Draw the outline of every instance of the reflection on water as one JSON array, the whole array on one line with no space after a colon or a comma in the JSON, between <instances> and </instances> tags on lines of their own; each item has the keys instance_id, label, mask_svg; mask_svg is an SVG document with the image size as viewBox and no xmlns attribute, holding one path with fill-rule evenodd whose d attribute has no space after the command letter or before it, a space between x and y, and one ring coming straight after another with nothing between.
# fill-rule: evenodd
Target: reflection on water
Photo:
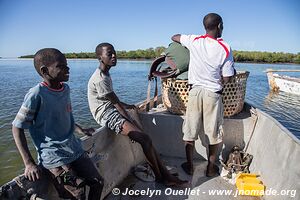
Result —
<instances>
[{"instance_id":1,"label":"reflection on water","mask_svg":"<svg viewBox=\"0 0 300 200\"><path fill-rule=\"evenodd\" d=\"M296 133L299 139L299 132L300 110L300 95L295 95L283 92L276 92L270 91L266 97L263 105L269 114L279 120L282 125L288 128L291 132Z\"/></svg>"},{"instance_id":2,"label":"reflection on water","mask_svg":"<svg viewBox=\"0 0 300 200\"><path fill-rule=\"evenodd\" d=\"M11 123L19 109L27 90L42 80L35 71L32 60L6 60L0 59L0 80L2 80L0 87L0 148L0 185L10 180L15 176L23 172L23 164L21 158L17 152L13 139L11 131ZM269 94L269 91L266 74L264 72L267 68L280 69L288 67L290 69L300 69L300 65L280 65L237 63L236 66L237 70L244 70L251 71L247 82L246 101L271 115L298 137L300 136L300 126L298 122L300 121L300 96L283 93L273 94ZM147 76L151 61L119 61L117 66L111 69L111 74L113 81L113 86L115 91L121 100L132 104L145 100L147 87ZM70 67L70 79L68 83L71 89L71 96L73 111L76 122L86 127L91 126L98 127L91 115L87 103L87 84L90 77L98 65L98 60L67 60ZM34 153L34 148L28 136L29 148ZM300 76L297 73L288 75L295 76Z\"/></svg>"},{"instance_id":3,"label":"reflection on water","mask_svg":"<svg viewBox=\"0 0 300 200\"><path fill-rule=\"evenodd\" d=\"M255 107L260 109L269 114L277 120L297 137L300 138L300 95L296 95L283 92L275 93L270 93L267 77L264 72L267 68L278 69L300 69L300 65L268 64L237 63L236 66L237 70L246 70L250 72L247 82L246 101ZM294 72L279 72L283 75L287 75L300 78L300 73Z\"/></svg>"}]
</instances>

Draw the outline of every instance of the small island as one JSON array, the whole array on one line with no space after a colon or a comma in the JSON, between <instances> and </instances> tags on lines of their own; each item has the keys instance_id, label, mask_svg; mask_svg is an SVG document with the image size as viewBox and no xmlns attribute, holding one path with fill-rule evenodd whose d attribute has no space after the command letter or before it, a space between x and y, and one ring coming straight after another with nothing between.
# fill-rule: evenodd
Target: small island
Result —
<instances>
[{"instance_id":1,"label":"small island","mask_svg":"<svg viewBox=\"0 0 300 200\"><path fill-rule=\"evenodd\" d=\"M250 51L243 51L233 50L233 54L235 62L241 62L264 63L291 63L300 64L300 52L296 54L291 53L277 52L272 52ZM123 59L153 59L161 55L167 47L160 46L155 48L150 48L143 50L140 49L136 50L127 51L121 50L123 51L117 51L118 58ZM96 56L94 52L82 52L78 53L72 52L74 53L64 53L66 58L73 59L96 59ZM34 55L26 55L25 56L21 56L18 58L33 58Z\"/></svg>"}]
</instances>

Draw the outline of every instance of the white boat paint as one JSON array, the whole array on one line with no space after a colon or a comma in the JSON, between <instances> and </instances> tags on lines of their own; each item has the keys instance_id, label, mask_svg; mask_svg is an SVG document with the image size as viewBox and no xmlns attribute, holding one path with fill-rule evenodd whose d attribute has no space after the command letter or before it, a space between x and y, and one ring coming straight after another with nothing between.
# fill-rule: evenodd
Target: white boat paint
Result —
<instances>
[{"instance_id":1,"label":"white boat paint","mask_svg":"<svg viewBox=\"0 0 300 200\"><path fill-rule=\"evenodd\" d=\"M273 73L274 72L279 72L277 71L284 72L288 71L291 72L300 72L300 70L275 70L269 69L265 72L267 73L268 81L270 89L276 92L277 91L281 91L293 94L300 95L300 78L285 76Z\"/></svg>"}]
</instances>

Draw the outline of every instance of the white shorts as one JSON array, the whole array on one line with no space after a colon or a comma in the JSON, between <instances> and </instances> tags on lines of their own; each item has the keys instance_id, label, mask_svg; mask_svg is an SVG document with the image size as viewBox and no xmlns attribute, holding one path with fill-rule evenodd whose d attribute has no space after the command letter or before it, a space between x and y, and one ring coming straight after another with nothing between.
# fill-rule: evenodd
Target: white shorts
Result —
<instances>
[{"instance_id":1,"label":"white shorts","mask_svg":"<svg viewBox=\"0 0 300 200\"><path fill-rule=\"evenodd\" d=\"M223 124L223 110L222 95L213 92L205 89L199 86L197 86L192 88L189 92L186 115L183 125L183 134L184 132L183 141L194 141L198 139L199 134L203 134L208 140L208 144L211 145L217 144L222 142L223 132L222 126Z\"/></svg>"}]
</instances>

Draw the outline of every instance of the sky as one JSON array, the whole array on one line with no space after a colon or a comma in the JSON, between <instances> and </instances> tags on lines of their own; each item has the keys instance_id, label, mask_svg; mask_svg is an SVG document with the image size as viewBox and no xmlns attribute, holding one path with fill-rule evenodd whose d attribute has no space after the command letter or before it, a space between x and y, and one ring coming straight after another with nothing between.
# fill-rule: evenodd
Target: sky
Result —
<instances>
[{"instance_id":1,"label":"sky","mask_svg":"<svg viewBox=\"0 0 300 200\"><path fill-rule=\"evenodd\" d=\"M300 52L300 0L295 0L0 0L0 57L17 57L23 55L33 54L41 48L51 47L56 48L65 53L74 52L93 52L96 46L102 42L108 42L113 44L116 50L127 50L146 49L151 47L166 46L171 42L171 36L178 33L185 34L195 34L200 35L205 33L202 22L203 17L207 14L213 12L222 16L224 24L223 39L230 44L233 50L284 52L296 53Z\"/></svg>"}]
</instances>

